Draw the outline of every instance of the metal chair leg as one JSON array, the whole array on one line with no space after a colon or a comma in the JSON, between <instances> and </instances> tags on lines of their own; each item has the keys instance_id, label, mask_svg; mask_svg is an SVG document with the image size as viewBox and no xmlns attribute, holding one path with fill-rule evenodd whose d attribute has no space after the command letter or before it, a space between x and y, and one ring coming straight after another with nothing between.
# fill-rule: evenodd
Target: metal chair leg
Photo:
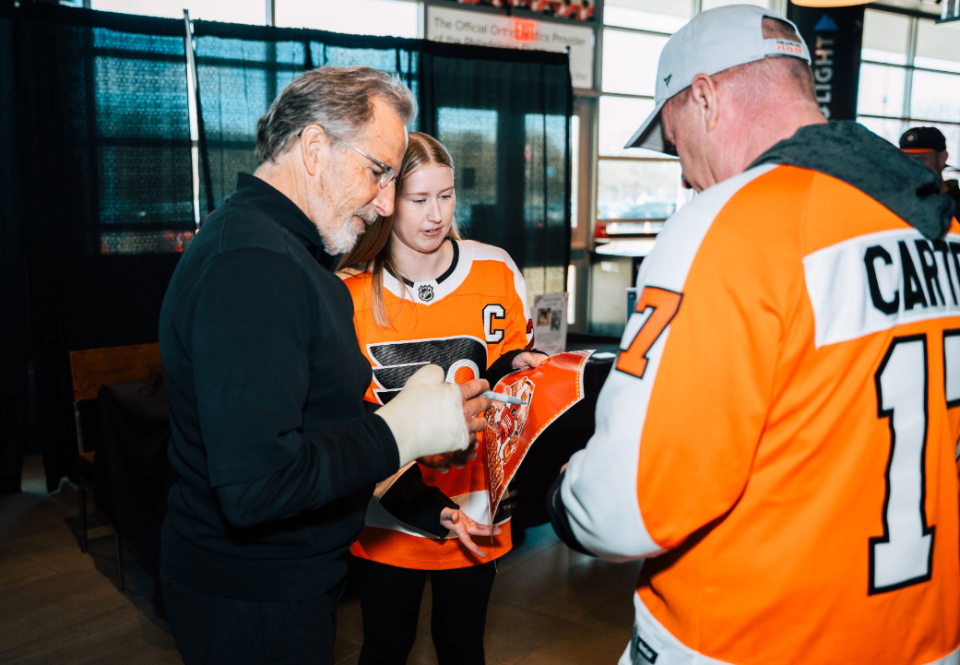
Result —
<instances>
[{"instance_id":1,"label":"metal chair leg","mask_svg":"<svg viewBox=\"0 0 960 665\"><path fill-rule=\"evenodd\" d=\"M82 554L88 552L86 508L86 486L81 480L78 484L80 529L80 545Z\"/></svg>"},{"instance_id":2,"label":"metal chair leg","mask_svg":"<svg viewBox=\"0 0 960 665\"><path fill-rule=\"evenodd\" d=\"M121 591L125 590L124 576L123 571L123 566L122 547L119 533L115 531L116 556L118 577L118 586Z\"/></svg>"}]
</instances>

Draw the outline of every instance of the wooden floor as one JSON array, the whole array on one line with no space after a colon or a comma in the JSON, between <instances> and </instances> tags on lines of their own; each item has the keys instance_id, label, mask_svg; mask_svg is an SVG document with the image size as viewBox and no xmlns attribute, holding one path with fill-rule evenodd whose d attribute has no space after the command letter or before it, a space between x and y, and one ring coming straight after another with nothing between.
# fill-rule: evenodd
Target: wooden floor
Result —
<instances>
[{"instance_id":1,"label":"wooden floor","mask_svg":"<svg viewBox=\"0 0 960 665\"><path fill-rule=\"evenodd\" d=\"M28 457L24 475L24 493L0 497L0 664L182 664L167 622L155 614L152 607L153 581L128 550L125 555L126 592L117 590L112 527L91 520L89 554L82 554L77 544L77 493L67 483L54 495L44 492L40 458ZM523 543L501 560L489 610L485 643L488 664L556 665L615 664L631 636L632 590L637 575L638 565L614 565L575 553L560 544L548 525L529 530ZM357 598L344 599L338 614L337 663L356 664L363 637ZM419 635L408 663L418 665L437 663L429 634L430 596L428 587L422 604Z\"/></svg>"}]
</instances>

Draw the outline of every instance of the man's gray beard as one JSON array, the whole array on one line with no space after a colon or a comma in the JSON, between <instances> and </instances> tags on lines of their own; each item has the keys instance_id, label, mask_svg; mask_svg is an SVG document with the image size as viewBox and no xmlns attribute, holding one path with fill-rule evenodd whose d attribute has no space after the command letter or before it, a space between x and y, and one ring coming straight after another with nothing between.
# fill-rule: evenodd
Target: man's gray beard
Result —
<instances>
[{"instance_id":1,"label":"man's gray beard","mask_svg":"<svg viewBox=\"0 0 960 665\"><path fill-rule=\"evenodd\" d=\"M348 223L339 227L334 234L328 237L324 237L325 244L328 252L332 255L344 254L350 251L355 245L360 234L355 232L348 227L352 226Z\"/></svg>"},{"instance_id":2,"label":"man's gray beard","mask_svg":"<svg viewBox=\"0 0 960 665\"><path fill-rule=\"evenodd\" d=\"M364 224L359 231L355 231L352 227L354 226L353 220L355 216L371 223L376 220L377 214L371 210L360 210L346 220L345 222L338 226L334 233L329 235L329 237L322 234L328 253L332 255L344 254L352 250L366 226Z\"/></svg>"}]
</instances>

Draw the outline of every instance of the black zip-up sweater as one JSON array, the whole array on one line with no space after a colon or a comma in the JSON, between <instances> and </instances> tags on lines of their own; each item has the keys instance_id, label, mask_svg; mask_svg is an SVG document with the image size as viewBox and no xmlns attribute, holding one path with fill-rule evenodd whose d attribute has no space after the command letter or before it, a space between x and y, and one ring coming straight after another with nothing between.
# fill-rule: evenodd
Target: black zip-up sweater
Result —
<instances>
[{"instance_id":1,"label":"black zip-up sweater","mask_svg":"<svg viewBox=\"0 0 960 665\"><path fill-rule=\"evenodd\" d=\"M237 192L212 213L183 256L169 286L160 315L160 344L170 405L171 434L170 459L182 478L170 491L162 541L162 566L171 577L201 592L258 601L293 601L319 596L344 578L346 550L360 533L373 486L399 469L398 449L391 431L378 415L365 415L362 398L371 380L371 367L360 351L354 328L352 299L342 281L331 272L333 257L326 254L317 228L291 200L255 176L240 173Z\"/></svg>"}]
</instances>

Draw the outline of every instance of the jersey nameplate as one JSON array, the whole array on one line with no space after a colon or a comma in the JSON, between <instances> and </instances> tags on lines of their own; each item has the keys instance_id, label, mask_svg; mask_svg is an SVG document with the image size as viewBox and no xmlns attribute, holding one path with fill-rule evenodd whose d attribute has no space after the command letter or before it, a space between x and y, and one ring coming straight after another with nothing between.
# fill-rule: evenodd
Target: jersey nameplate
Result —
<instances>
[{"instance_id":1,"label":"jersey nameplate","mask_svg":"<svg viewBox=\"0 0 960 665\"><path fill-rule=\"evenodd\" d=\"M960 236L949 235L943 240L929 241L913 230L897 230L861 236L814 253L804 258L805 281L814 311L817 347L849 340L896 326L929 319L960 315Z\"/></svg>"}]
</instances>

